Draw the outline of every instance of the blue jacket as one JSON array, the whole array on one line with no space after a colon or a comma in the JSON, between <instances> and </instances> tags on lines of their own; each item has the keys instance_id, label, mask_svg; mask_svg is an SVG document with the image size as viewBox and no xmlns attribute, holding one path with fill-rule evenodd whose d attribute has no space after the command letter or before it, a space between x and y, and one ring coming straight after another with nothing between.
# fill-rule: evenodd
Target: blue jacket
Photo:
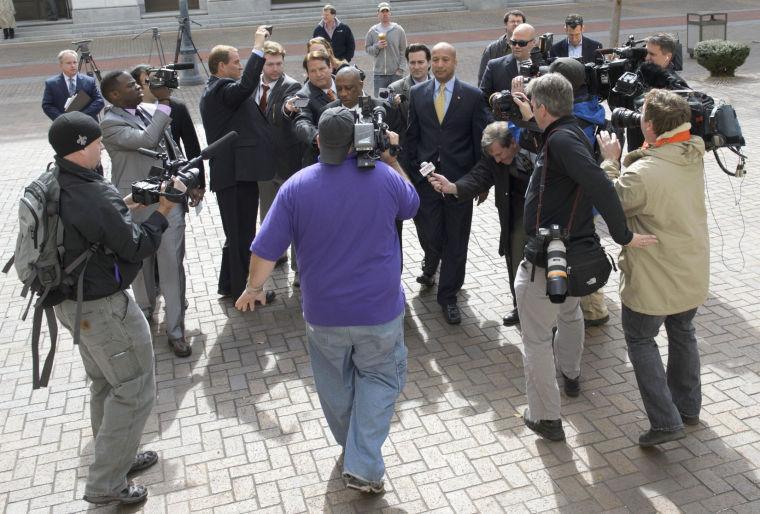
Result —
<instances>
[{"instance_id":1,"label":"blue jacket","mask_svg":"<svg viewBox=\"0 0 760 514\"><path fill-rule=\"evenodd\" d=\"M579 124L588 138L593 148L596 148L596 126L604 128L606 125L605 111L597 97L592 96L583 101L576 100L573 110L573 115L580 120L587 122Z\"/></svg>"},{"instance_id":2,"label":"blue jacket","mask_svg":"<svg viewBox=\"0 0 760 514\"><path fill-rule=\"evenodd\" d=\"M64 113L64 106L70 95L69 94L68 86L61 73L46 80L44 93L42 103L42 108L45 113L51 120L55 120L59 116ZM76 88L77 92L81 90L88 94L92 100L89 105L82 110L83 113L89 115L98 121L97 116L104 106L104 101L98 88L95 79L84 74L77 73L76 78Z\"/></svg>"}]
</instances>

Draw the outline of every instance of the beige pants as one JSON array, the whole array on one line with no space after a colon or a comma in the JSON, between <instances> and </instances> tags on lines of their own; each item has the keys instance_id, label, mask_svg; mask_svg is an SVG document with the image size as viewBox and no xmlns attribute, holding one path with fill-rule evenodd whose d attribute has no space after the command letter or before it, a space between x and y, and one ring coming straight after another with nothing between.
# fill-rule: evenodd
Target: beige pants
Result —
<instances>
[{"instance_id":1,"label":"beige pants","mask_svg":"<svg viewBox=\"0 0 760 514\"><path fill-rule=\"evenodd\" d=\"M580 303L583 314L585 320L596 320L604 318L609 315L605 300L604 292L600 289L593 293L580 299Z\"/></svg>"}]
</instances>

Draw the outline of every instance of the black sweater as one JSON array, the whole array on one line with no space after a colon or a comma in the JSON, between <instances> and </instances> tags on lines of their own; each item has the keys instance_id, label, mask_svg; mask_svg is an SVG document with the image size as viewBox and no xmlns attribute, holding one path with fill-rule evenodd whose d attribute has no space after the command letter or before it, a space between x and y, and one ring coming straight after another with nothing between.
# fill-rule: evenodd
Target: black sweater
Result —
<instances>
[{"instance_id":1,"label":"black sweater","mask_svg":"<svg viewBox=\"0 0 760 514\"><path fill-rule=\"evenodd\" d=\"M60 205L60 219L64 226L64 268L95 243L102 244L88 261L84 277L84 301L102 298L129 287L141 268L143 259L156 252L161 242L161 236L168 226L168 222L162 214L155 212L141 224L134 223L129 210L114 186L94 171L83 168L69 161L56 157L56 163L60 169L59 182L61 188ZM58 295L71 299L76 299L76 288Z\"/></svg>"},{"instance_id":2,"label":"black sweater","mask_svg":"<svg viewBox=\"0 0 760 514\"><path fill-rule=\"evenodd\" d=\"M594 205L606 222L613 240L618 244L625 245L631 241L633 234L627 227L624 212L614 186L594 159L586 137L572 115L558 119L548 126L541 137L542 145L548 144L548 164L539 227L546 227L554 223L563 228L568 228L577 186L582 192L571 229L568 251L584 251L592 248L597 242L592 210ZM536 221L542 170L544 166L544 146L538 151L538 159L526 192L524 219L526 234L530 237L536 235Z\"/></svg>"}]
</instances>

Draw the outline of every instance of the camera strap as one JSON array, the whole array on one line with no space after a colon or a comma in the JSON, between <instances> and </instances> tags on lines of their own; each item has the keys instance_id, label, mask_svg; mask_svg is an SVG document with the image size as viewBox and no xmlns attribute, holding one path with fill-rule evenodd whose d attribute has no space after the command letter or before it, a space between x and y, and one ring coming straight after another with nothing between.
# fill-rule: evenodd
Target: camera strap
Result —
<instances>
[{"instance_id":1,"label":"camera strap","mask_svg":"<svg viewBox=\"0 0 760 514\"><path fill-rule=\"evenodd\" d=\"M539 200L537 208L535 231L537 237L539 233L541 214L543 203L543 195L545 188L545 180L549 162L548 159L548 148L551 135L555 132L559 131L571 134L576 134L569 130L556 128L547 134L543 148L543 164L541 172L541 177L539 185ZM576 186L576 193L567 229L569 234L573 224L576 210L581 194L580 186ZM534 282L536 265L533 263L531 273L531 282Z\"/></svg>"},{"instance_id":2,"label":"camera strap","mask_svg":"<svg viewBox=\"0 0 760 514\"><path fill-rule=\"evenodd\" d=\"M572 135L577 135L570 130L562 129L557 128L551 131L546 138L543 149L543 164L541 174L541 178L539 186L539 200L537 210L535 230L537 235L540 227L540 221L543 204L543 195L545 188L545 180L549 162L548 159L548 151L549 141L552 134L559 131L568 133ZM569 234L572 228L577 207L581 194L580 186L576 186L576 193L567 228Z\"/></svg>"}]
</instances>

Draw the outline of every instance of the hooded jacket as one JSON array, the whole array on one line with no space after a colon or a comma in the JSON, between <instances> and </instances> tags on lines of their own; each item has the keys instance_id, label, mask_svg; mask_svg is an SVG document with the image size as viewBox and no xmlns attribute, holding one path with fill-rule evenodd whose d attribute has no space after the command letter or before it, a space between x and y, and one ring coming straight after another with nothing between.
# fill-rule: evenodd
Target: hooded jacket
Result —
<instances>
[{"instance_id":1,"label":"hooded jacket","mask_svg":"<svg viewBox=\"0 0 760 514\"><path fill-rule=\"evenodd\" d=\"M645 248L623 248L618 261L621 273L620 294L622 303L634 311L649 315L662 316L680 313L695 308L707 299L709 283L709 241L704 190L705 186L703 156L706 148L700 137L692 135L688 141L667 144L629 152L622 161L626 168L621 174L619 163L607 160L601 164L610 178L615 179L615 187L623 206L628 226L636 233L657 235L658 243ZM687 123L661 135L659 139L670 137L691 127Z\"/></svg>"},{"instance_id":2,"label":"hooded jacket","mask_svg":"<svg viewBox=\"0 0 760 514\"><path fill-rule=\"evenodd\" d=\"M365 52L375 58L373 71L375 75L393 75L397 74L401 76L407 73L407 62L404 54L407 44L406 34L403 27L393 22L387 30L379 23L371 27L366 35L365 46ZM382 33L386 34L387 45L384 49L377 46L379 41L378 35Z\"/></svg>"}]
</instances>

